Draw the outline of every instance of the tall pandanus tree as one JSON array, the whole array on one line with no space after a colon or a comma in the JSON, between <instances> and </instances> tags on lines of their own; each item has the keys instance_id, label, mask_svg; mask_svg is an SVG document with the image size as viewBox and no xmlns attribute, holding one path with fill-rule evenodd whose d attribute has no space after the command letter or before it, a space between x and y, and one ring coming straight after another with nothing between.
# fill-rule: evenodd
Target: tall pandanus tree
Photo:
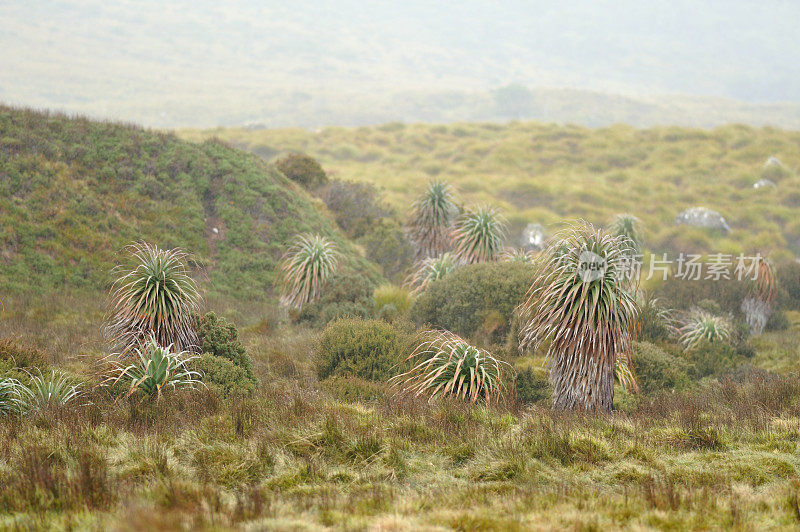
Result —
<instances>
[{"instance_id":1,"label":"tall pandanus tree","mask_svg":"<svg viewBox=\"0 0 800 532\"><path fill-rule=\"evenodd\" d=\"M277 278L280 290L280 300L283 305L298 311L306 304L319 298L325 284L336 271L339 255L338 249L334 243L319 235L300 235L295 242L287 251L281 259L279 276Z\"/></svg>"},{"instance_id":2,"label":"tall pandanus tree","mask_svg":"<svg viewBox=\"0 0 800 532\"><path fill-rule=\"evenodd\" d=\"M766 258L758 261L755 277L749 280L750 288L742 303L741 308L750 329L751 334L758 335L762 333L773 310L776 297L776 284L774 272L771 264Z\"/></svg>"},{"instance_id":3,"label":"tall pandanus tree","mask_svg":"<svg viewBox=\"0 0 800 532\"><path fill-rule=\"evenodd\" d=\"M499 259L504 250L503 242L506 230L506 219L495 209L488 206L479 206L465 212L457 218L454 224L452 234L454 254L462 264L469 264L494 261Z\"/></svg>"},{"instance_id":4,"label":"tall pandanus tree","mask_svg":"<svg viewBox=\"0 0 800 532\"><path fill-rule=\"evenodd\" d=\"M416 258L420 260L425 258L437 256L447 251L450 246L450 232L453 221L458 211L451 185L446 182L438 181L431 181L424 192L413 204L411 221L409 225L410 236L416 247Z\"/></svg>"},{"instance_id":5,"label":"tall pandanus tree","mask_svg":"<svg viewBox=\"0 0 800 532\"><path fill-rule=\"evenodd\" d=\"M630 366L632 335L637 312L634 293L634 280L623 271L620 263L631 251L630 239L611 235L588 224L575 225L559 235L544 251L537 263L538 273L520 309L520 349L546 347L546 355L554 390L554 409L610 412L613 404L613 381L618 357Z\"/></svg>"},{"instance_id":6,"label":"tall pandanus tree","mask_svg":"<svg viewBox=\"0 0 800 532\"><path fill-rule=\"evenodd\" d=\"M183 350L195 350L198 342L193 316L199 308L201 296L197 284L190 274L187 264L188 255L180 249L163 250L157 246L142 241L131 244L125 248L128 258L114 270L118 275L111 288L108 299L108 310L103 331L116 349L124 354L151 336L162 345L174 345Z\"/></svg>"}]
</instances>

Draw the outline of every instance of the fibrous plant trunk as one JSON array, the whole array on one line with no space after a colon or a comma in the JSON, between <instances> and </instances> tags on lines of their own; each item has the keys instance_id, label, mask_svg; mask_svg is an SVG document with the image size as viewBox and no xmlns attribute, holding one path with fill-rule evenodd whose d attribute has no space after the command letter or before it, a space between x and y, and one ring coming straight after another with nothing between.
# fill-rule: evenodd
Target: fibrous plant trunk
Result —
<instances>
[{"instance_id":1,"label":"fibrous plant trunk","mask_svg":"<svg viewBox=\"0 0 800 532\"><path fill-rule=\"evenodd\" d=\"M606 360L572 354L561 356L554 356L551 367L550 376L554 389L553 396L553 408L557 410L587 411L594 412L610 412L613 406L614 388L614 359L610 357Z\"/></svg>"}]
</instances>

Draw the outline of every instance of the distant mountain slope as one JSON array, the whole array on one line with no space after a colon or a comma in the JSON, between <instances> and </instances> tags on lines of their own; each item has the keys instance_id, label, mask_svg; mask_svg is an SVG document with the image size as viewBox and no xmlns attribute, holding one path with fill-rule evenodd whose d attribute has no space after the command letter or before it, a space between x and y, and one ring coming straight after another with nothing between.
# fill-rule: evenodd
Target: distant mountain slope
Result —
<instances>
[{"instance_id":1,"label":"distant mountain slope","mask_svg":"<svg viewBox=\"0 0 800 532\"><path fill-rule=\"evenodd\" d=\"M800 132L732 125L709 130L669 127L643 129L621 126L598 129L516 121L505 125L482 123L438 125L402 124L352 128L250 130L239 128L179 132L184 137L199 140L213 134L269 159L286 150L303 150L318 159L328 171L343 179L371 182L385 189L388 201L403 212L430 179L444 179L456 184L465 203L486 202L499 206L511 222L510 243L518 244L522 229L530 222L545 224L550 234L563 222L582 218L600 225L609 223L616 213L630 212L644 221L647 244L654 250L706 253L768 253L786 258L800 254L800 176ZM680 211L701 205L721 212L733 229L727 234L674 225ZM771 179L777 186L753 187L762 178ZM765 165L773 155L782 163Z\"/></svg>"},{"instance_id":2,"label":"distant mountain slope","mask_svg":"<svg viewBox=\"0 0 800 532\"><path fill-rule=\"evenodd\" d=\"M276 1L146 0L0 2L0 102L50 108L161 127L206 127L260 123L273 127L377 124L390 121L423 122L502 120L509 118L506 108L495 105L495 90L516 83L537 89L534 105L511 117L595 126L623 122L639 126L666 124L709 126L738 122L800 129L800 82L800 41L795 37L800 4L781 0L730 0L722 4L684 0L644 3L635 0L551 2L466 0L456 3L421 0L370 2L351 0Z\"/></svg>"},{"instance_id":3,"label":"distant mountain slope","mask_svg":"<svg viewBox=\"0 0 800 532\"><path fill-rule=\"evenodd\" d=\"M115 252L134 239L145 239L165 247L181 246L194 254L207 271L209 292L258 299L269 296L277 262L290 240L299 232L316 231L336 238L347 255L345 262L375 276L377 271L356 253L352 245L341 236L333 222L313 205L311 197L275 169L254 156L212 140L195 145L170 135L138 128L0 106L0 291L27 291L102 287L107 283Z\"/></svg>"}]
</instances>

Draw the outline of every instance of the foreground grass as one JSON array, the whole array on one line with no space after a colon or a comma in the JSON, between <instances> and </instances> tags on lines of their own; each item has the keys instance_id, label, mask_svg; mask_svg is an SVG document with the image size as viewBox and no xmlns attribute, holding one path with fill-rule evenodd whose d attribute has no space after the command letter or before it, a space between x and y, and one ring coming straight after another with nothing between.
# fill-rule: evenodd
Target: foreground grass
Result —
<instances>
[{"instance_id":1,"label":"foreground grass","mask_svg":"<svg viewBox=\"0 0 800 532\"><path fill-rule=\"evenodd\" d=\"M511 403L489 408L445 401L434 404L395 397L382 386L358 381L316 381L313 331L283 326L279 318L248 308L242 332L262 384L253 398L221 398L206 390L170 395L160 402L116 401L102 391L91 391L82 407L41 413L24 419L0 418L0 527L42 529L279 529L515 529L704 528L753 530L796 528L800 522L800 456L797 445L800 434L800 379L793 375L771 376L752 371L735 381L709 382L686 394L642 398L620 397L625 408L610 418L557 414L544 407L521 408ZM93 322L97 303L72 299L69 312L57 300L28 306L29 318L8 308L0 324L2 335L34 336L53 361L78 373L89 384L97 381L93 361L103 353ZM56 334L63 321L74 322L77 336L68 342Z\"/></svg>"}]
</instances>

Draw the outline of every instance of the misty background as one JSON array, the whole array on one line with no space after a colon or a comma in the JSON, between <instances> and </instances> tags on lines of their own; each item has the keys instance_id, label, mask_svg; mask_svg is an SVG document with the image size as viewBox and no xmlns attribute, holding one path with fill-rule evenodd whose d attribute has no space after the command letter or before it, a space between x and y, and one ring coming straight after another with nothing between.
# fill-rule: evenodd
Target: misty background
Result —
<instances>
[{"instance_id":1,"label":"misty background","mask_svg":"<svg viewBox=\"0 0 800 532\"><path fill-rule=\"evenodd\" d=\"M404 2L322 1L305 2L119 1L77 1L0 2L0 102L59 110L162 127L237 125L289 126L362 125L393 121L422 122L529 119L599 126L622 121L634 125L677 124L704 127L735 122L800 129L800 40L796 36L800 3L785 1L575 1L566 3L517 1Z\"/></svg>"}]
</instances>

